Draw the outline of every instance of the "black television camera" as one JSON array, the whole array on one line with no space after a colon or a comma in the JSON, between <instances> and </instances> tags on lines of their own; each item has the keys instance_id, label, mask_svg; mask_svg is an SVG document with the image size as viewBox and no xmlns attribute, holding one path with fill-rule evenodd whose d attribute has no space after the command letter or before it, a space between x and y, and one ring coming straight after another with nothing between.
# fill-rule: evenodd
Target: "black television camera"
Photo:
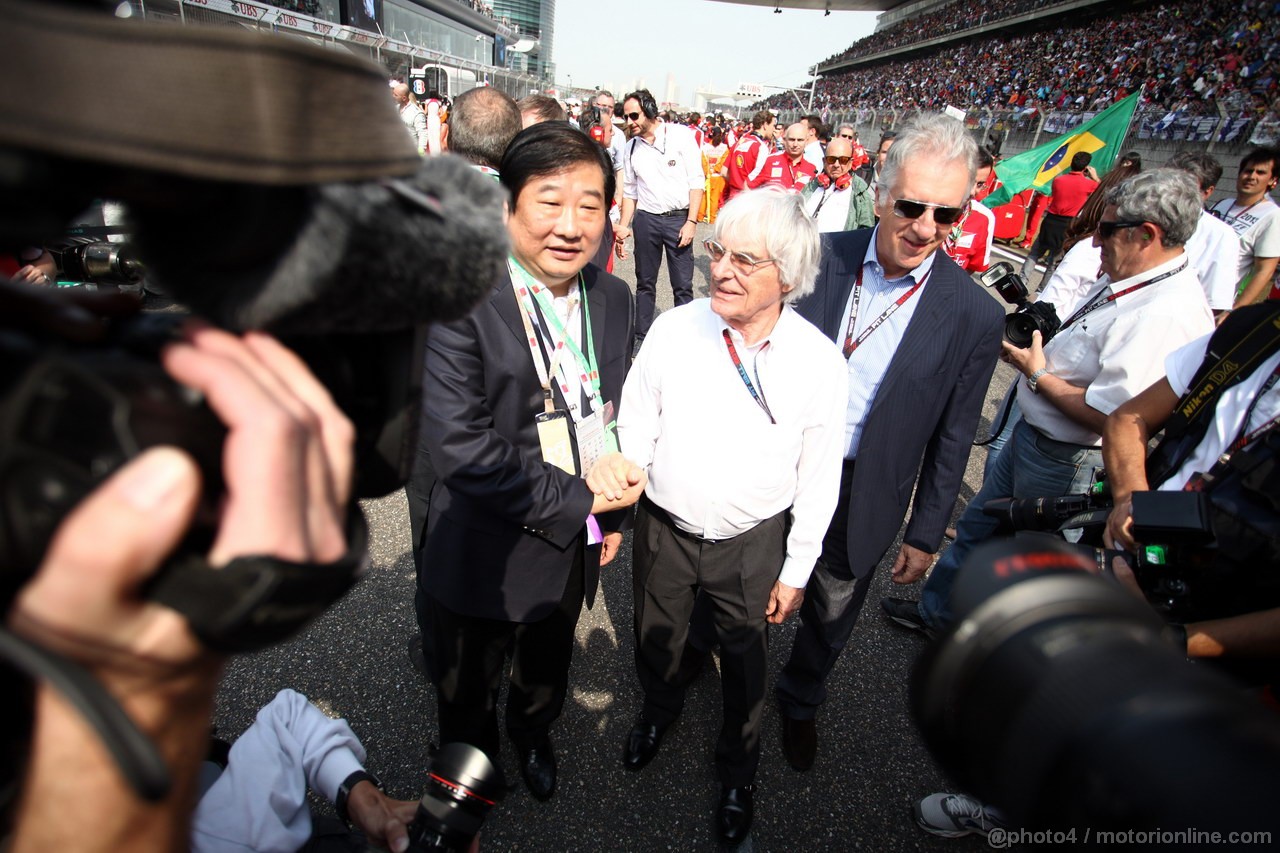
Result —
<instances>
[{"instance_id":1,"label":"black television camera","mask_svg":"<svg viewBox=\"0 0 1280 853\"><path fill-rule=\"evenodd\" d=\"M1206 492L1170 491L1135 492L1132 497L1133 537L1144 545L1135 553L1103 548L1101 536L1113 506L1105 482L1105 474L1098 471L1088 491L1078 495L1028 499L997 499L983 505L984 514L999 519L1004 532L1047 532L1082 531L1081 543L1073 546L1103 574L1110 574L1112 560L1119 558L1126 562L1151 605L1171 621L1184 622L1206 617L1206 610L1213 610L1221 588L1227 581L1214 566L1227 555L1220 553L1213 528L1213 511Z\"/></svg>"},{"instance_id":2,"label":"black television camera","mask_svg":"<svg viewBox=\"0 0 1280 853\"><path fill-rule=\"evenodd\" d=\"M1097 844L1099 830L1125 832L1194 827L1207 850L1211 831L1280 831L1280 815L1272 802L1280 784L1280 728L1274 714L1217 673L1187 663L1159 618L1142 601L1089 572L1089 560L1062 542L1042 534L1033 541L1001 539L975 548L959 573L951 601L956 623L924 652L911 675L910 700L915 720L932 754L963 789L1002 809L1014 826L1079 833L1075 841L1091 845L1080 829L1089 827ZM1157 832L1146 849L1169 849Z\"/></svg>"},{"instance_id":3,"label":"black television camera","mask_svg":"<svg viewBox=\"0 0 1280 853\"><path fill-rule=\"evenodd\" d=\"M452 851L462 853L468 850L493 806L503 798L505 791L500 774L480 749L464 743L450 743L442 747L428 768L428 785L420 800L415 817L408 829L410 853L433 853L437 851Z\"/></svg>"},{"instance_id":4,"label":"black television camera","mask_svg":"<svg viewBox=\"0 0 1280 853\"><path fill-rule=\"evenodd\" d=\"M356 498L386 494L407 479L416 443L422 337L427 323L463 316L503 273L507 251L502 188L457 157L419 158L387 98L384 72L373 64L297 41L244 32L135 23L61 4L6 4L0 35L0 112L26 118L0 124L0 250L46 244L95 199L123 202L137 256L167 293L193 313L233 331L270 331L301 356L356 427ZM55 528L76 503L128 460L156 444L186 448L205 474L204 513L147 593L183 613L206 646L224 653L256 649L284 638L318 615L356 581L357 559L314 568L261 557L214 570L203 561L219 500L222 427L200 399L165 375L155 355L173 329L170 318L102 319L106 333L88 342L53 332L9 307L32 304L29 292L0 286L0 492L0 586L11 596L37 568ZM163 796L168 779L156 754L131 762L148 745L128 744L101 722L113 701L89 678L71 699L100 712L94 721L132 784L147 798ZM92 78L103 66L119 69L113 84L83 109L65 110L70 85ZM70 262L127 276L134 265L128 255L99 248L72 251ZM35 650L20 661L9 644L4 655L29 674L47 677L67 662ZM352 500L351 552L363 551L363 524ZM341 109L298 110L298 92ZM67 59L50 74L48 55ZM199 47L199 61L177 59Z\"/></svg>"},{"instance_id":5,"label":"black television camera","mask_svg":"<svg viewBox=\"0 0 1280 853\"><path fill-rule=\"evenodd\" d=\"M1041 331L1042 343L1046 343L1057 333L1061 324L1053 305L1049 303L1028 301L1029 290L1021 275L1015 272L1013 266L1001 260L979 275L980 283L989 288L994 288L1006 303L1017 306L1016 310L1006 317L1004 337L1011 344L1019 348L1031 347L1033 331Z\"/></svg>"}]
</instances>

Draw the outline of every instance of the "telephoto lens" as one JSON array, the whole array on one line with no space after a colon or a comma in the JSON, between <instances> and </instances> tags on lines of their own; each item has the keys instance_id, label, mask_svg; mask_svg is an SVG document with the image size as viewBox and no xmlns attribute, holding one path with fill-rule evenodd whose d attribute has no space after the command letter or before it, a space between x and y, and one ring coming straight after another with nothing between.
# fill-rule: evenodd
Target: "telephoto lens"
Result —
<instances>
[{"instance_id":1,"label":"telephoto lens","mask_svg":"<svg viewBox=\"0 0 1280 853\"><path fill-rule=\"evenodd\" d=\"M1025 539L992 541L974 550L959 572L951 604L957 620L918 660L911 682L911 706L921 733L937 761L969 793L1004 811L1015 826L1043 829L1141 830L1191 828L1204 833L1280 829L1274 798L1280 787L1280 721L1258 701L1218 674L1188 662L1163 622L1143 600L1088 570L1092 562L1067 544L1042 534Z\"/></svg>"},{"instance_id":2,"label":"telephoto lens","mask_svg":"<svg viewBox=\"0 0 1280 853\"><path fill-rule=\"evenodd\" d=\"M451 743L442 747L429 769L427 788L421 799L414 819L409 828L410 850L419 853L427 851L453 851L461 853L469 848L494 805L503 798L505 787L500 774L482 751L465 743Z\"/></svg>"}]
</instances>

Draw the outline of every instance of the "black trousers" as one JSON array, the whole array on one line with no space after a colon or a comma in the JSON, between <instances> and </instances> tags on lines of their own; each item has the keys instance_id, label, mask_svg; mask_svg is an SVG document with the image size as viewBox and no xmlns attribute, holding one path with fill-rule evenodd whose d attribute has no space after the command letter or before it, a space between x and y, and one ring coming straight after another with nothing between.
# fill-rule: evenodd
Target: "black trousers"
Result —
<instances>
[{"instance_id":1,"label":"black trousers","mask_svg":"<svg viewBox=\"0 0 1280 853\"><path fill-rule=\"evenodd\" d=\"M693 243L679 248L679 232L687 220L687 216L661 216L637 210L633 220L636 284L635 336L638 341L644 338L653 322L656 303L656 288L662 256L665 250L674 303L677 307L692 301Z\"/></svg>"},{"instance_id":2,"label":"black trousers","mask_svg":"<svg viewBox=\"0 0 1280 853\"><path fill-rule=\"evenodd\" d=\"M574 566L556 610L538 622L522 623L488 619L456 613L419 589L420 615L428 673L436 687L440 743L465 742L483 750L498 767L500 747L496 708L506 652L510 645L512 653L505 723L509 735L518 748L531 747L544 737L563 709L574 642L574 633L584 599L581 538L574 550Z\"/></svg>"},{"instance_id":3,"label":"black trousers","mask_svg":"<svg viewBox=\"0 0 1280 853\"><path fill-rule=\"evenodd\" d=\"M752 783L759 762L759 731L767 685L767 625L764 612L785 558L786 511L734 538L706 545L679 533L663 511L643 498L635 521L633 557L637 675L644 693L644 715L652 722L664 727L676 719L683 706L686 684L680 668L695 598L700 590L712 608L717 640L720 644L724 720L716 748L717 773L721 784L736 788Z\"/></svg>"},{"instance_id":4,"label":"black trousers","mask_svg":"<svg viewBox=\"0 0 1280 853\"><path fill-rule=\"evenodd\" d=\"M866 598L875 567L869 567L857 578L849 565L847 542L850 492L855 463L848 461L843 466L839 498L831 524L824 539L822 553L810 578L800 610L800 619L789 660L777 682L776 693L784 715L798 719L812 719L827 696L825 681L850 637Z\"/></svg>"}]
</instances>

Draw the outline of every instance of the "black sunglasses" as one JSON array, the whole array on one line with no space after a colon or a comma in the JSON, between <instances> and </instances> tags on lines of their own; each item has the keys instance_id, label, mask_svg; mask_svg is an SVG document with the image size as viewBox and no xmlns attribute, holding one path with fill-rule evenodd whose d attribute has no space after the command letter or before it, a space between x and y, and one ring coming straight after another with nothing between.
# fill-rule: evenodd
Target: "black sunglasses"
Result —
<instances>
[{"instance_id":1,"label":"black sunglasses","mask_svg":"<svg viewBox=\"0 0 1280 853\"><path fill-rule=\"evenodd\" d=\"M1111 238L1118 230L1139 227L1145 224L1145 221L1099 221L1097 225L1097 233L1100 238L1105 239Z\"/></svg>"},{"instance_id":2,"label":"black sunglasses","mask_svg":"<svg viewBox=\"0 0 1280 853\"><path fill-rule=\"evenodd\" d=\"M624 113L624 118L634 121L639 121L643 114L640 112L631 112L629 113Z\"/></svg>"},{"instance_id":3,"label":"black sunglasses","mask_svg":"<svg viewBox=\"0 0 1280 853\"><path fill-rule=\"evenodd\" d=\"M932 209L935 223L941 225L952 225L961 219L965 213L966 207L956 207L905 199L898 199L893 201L892 209L896 215L902 218L914 220L923 216L926 210Z\"/></svg>"},{"instance_id":4,"label":"black sunglasses","mask_svg":"<svg viewBox=\"0 0 1280 853\"><path fill-rule=\"evenodd\" d=\"M849 139L851 140L855 138L855 136L850 134L844 134L843 133L839 134L839 138Z\"/></svg>"},{"instance_id":5,"label":"black sunglasses","mask_svg":"<svg viewBox=\"0 0 1280 853\"><path fill-rule=\"evenodd\" d=\"M848 165L851 161L851 156L828 156L824 158L826 163L830 165L834 165L838 163L841 165Z\"/></svg>"}]
</instances>

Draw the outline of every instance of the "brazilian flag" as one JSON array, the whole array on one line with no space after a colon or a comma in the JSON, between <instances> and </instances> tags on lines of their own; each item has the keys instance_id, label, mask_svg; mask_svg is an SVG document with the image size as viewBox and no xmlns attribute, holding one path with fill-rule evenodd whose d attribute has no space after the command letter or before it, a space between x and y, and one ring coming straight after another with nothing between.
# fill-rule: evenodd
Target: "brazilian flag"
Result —
<instances>
[{"instance_id":1,"label":"brazilian flag","mask_svg":"<svg viewBox=\"0 0 1280 853\"><path fill-rule=\"evenodd\" d=\"M1029 186L1048 195L1053 178L1067 171L1074 154L1084 151L1095 156L1105 149L1115 149L1122 145L1138 102L1139 93L1134 93L1106 110L1068 134L1000 162L996 168L1003 185L982 202L992 208L1006 203ZM1095 165L1100 176L1109 170Z\"/></svg>"}]
</instances>

